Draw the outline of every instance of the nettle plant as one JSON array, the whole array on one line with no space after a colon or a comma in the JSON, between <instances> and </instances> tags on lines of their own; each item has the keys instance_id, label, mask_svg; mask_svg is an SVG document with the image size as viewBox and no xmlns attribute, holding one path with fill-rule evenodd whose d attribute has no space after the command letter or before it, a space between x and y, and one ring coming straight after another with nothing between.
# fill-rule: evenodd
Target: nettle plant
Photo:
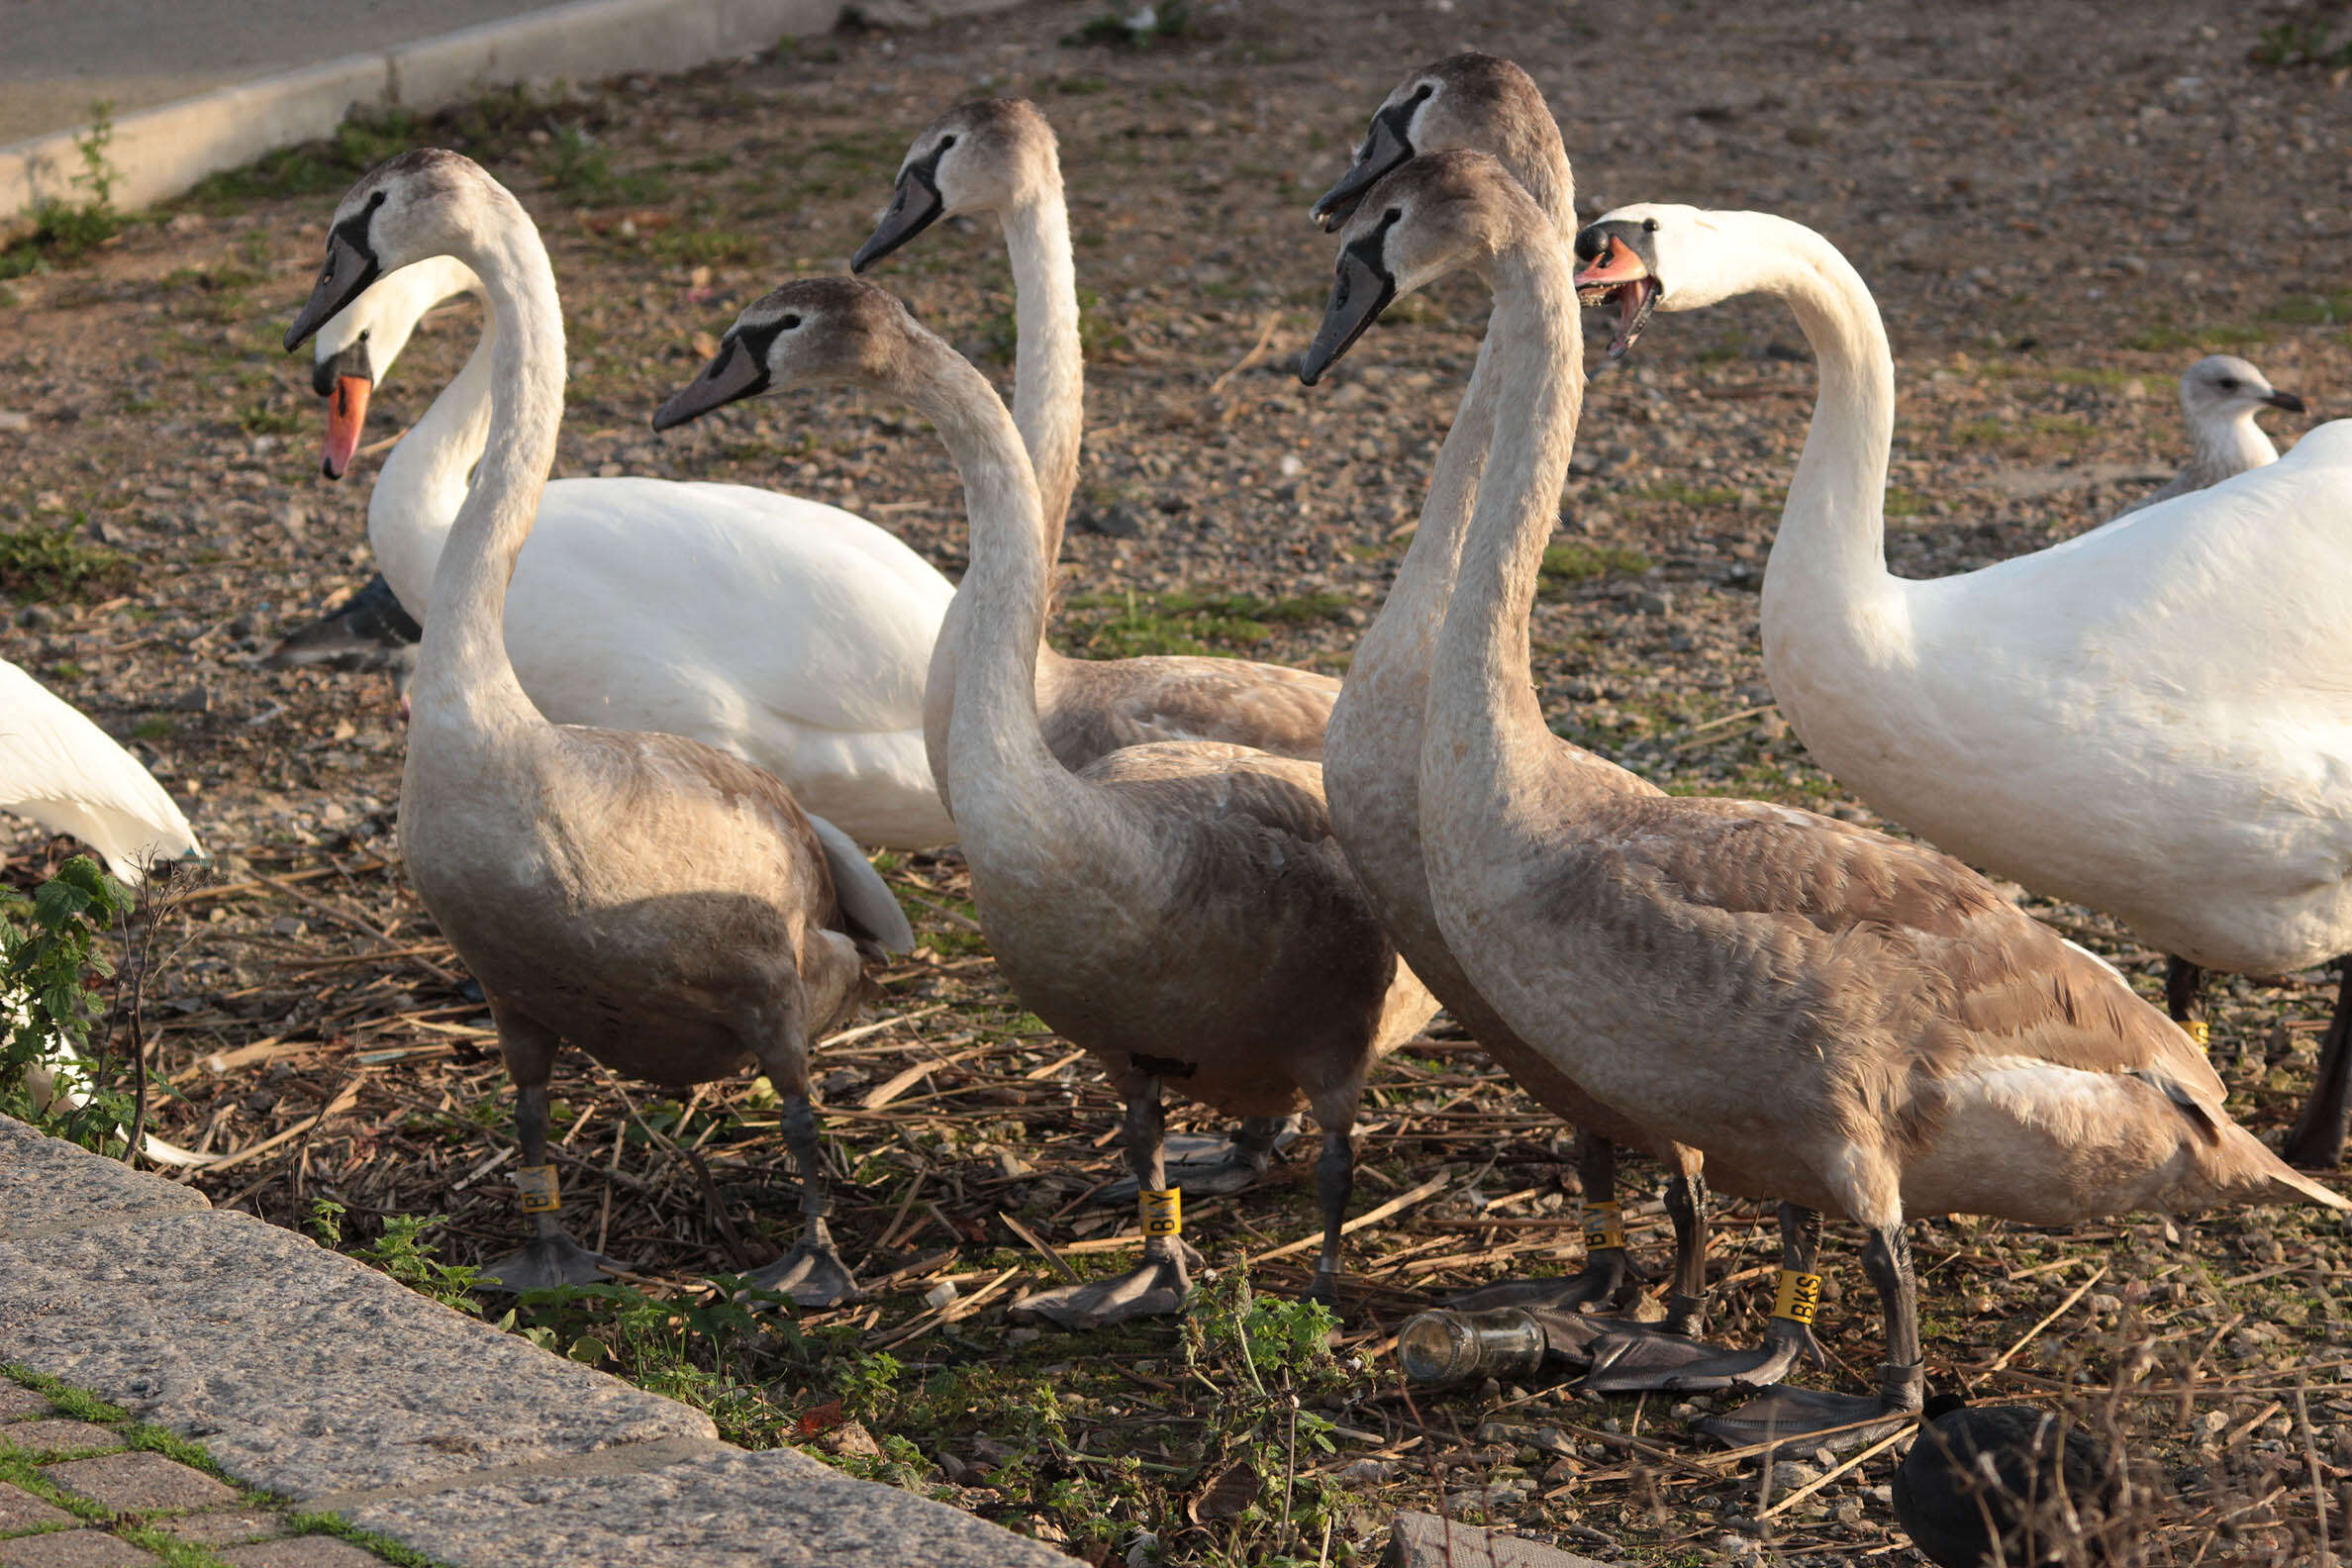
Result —
<instances>
[{"instance_id":1,"label":"nettle plant","mask_svg":"<svg viewBox=\"0 0 2352 1568\"><path fill-rule=\"evenodd\" d=\"M115 972L105 949L108 936L137 905L134 893L87 856L75 856L31 896L0 894L0 1111L102 1152L120 1152L125 1125L133 1119L132 1096L111 1087L103 1047L92 1062L92 1024L106 1011L94 1000L95 985Z\"/></svg>"}]
</instances>

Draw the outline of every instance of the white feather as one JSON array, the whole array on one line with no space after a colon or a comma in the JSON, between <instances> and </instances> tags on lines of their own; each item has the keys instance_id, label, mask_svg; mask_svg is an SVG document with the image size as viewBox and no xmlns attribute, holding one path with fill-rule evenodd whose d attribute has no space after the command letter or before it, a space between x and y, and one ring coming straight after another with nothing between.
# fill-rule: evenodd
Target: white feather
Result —
<instances>
[{"instance_id":1,"label":"white feather","mask_svg":"<svg viewBox=\"0 0 2352 1568\"><path fill-rule=\"evenodd\" d=\"M32 820L51 832L76 836L100 852L117 878L136 885L144 863L203 853L189 822L148 771L93 723L13 664L0 659L0 810Z\"/></svg>"}]
</instances>

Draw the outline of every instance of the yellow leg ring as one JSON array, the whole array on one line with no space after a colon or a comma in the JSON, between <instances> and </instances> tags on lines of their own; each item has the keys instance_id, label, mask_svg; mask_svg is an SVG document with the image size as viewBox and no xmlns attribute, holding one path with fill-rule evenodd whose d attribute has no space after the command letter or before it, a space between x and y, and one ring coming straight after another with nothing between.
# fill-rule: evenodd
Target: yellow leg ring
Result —
<instances>
[{"instance_id":1,"label":"yellow leg ring","mask_svg":"<svg viewBox=\"0 0 2352 1568\"><path fill-rule=\"evenodd\" d=\"M1143 1233L1148 1237L1176 1236L1182 1233L1181 1190L1172 1188L1164 1190L1144 1190L1139 1195L1139 1212Z\"/></svg>"},{"instance_id":2,"label":"yellow leg ring","mask_svg":"<svg viewBox=\"0 0 2352 1568\"><path fill-rule=\"evenodd\" d=\"M2181 1026L2195 1044L2202 1050L2208 1048L2210 1031L2208 1024L2205 1020L2188 1021Z\"/></svg>"},{"instance_id":3,"label":"yellow leg ring","mask_svg":"<svg viewBox=\"0 0 2352 1568\"><path fill-rule=\"evenodd\" d=\"M512 1178L519 1191L522 1211L527 1214L554 1213L560 1209L559 1187L555 1165L517 1168Z\"/></svg>"},{"instance_id":4,"label":"yellow leg ring","mask_svg":"<svg viewBox=\"0 0 2352 1568\"><path fill-rule=\"evenodd\" d=\"M1588 1202L1583 1213L1583 1230L1588 1249L1612 1248L1624 1249L1625 1242L1620 1204L1614 1200Z\"/></svg>"},{"instance_id":5,"label":"yellow leg ring","mask_svg":"<svg viewBox=\"0 0 2352 1568\"><path fill-rule=\"evenodd\" d=\"M1772 1315L1808 1326L1812 1324L1819 1303L1822 1279L1821 1275L1783 1268L1779 1271L1775 1304Z\"/></svg>"}]
</instances>

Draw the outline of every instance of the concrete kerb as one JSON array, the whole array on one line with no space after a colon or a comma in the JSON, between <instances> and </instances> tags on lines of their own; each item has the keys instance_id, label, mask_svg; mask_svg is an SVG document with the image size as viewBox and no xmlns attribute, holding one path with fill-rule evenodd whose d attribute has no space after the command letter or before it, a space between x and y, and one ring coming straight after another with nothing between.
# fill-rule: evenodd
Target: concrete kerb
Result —
<instances>
[{"instance_id":1,"label":"concrete kerb","mask_svg":"<svg viewBox=\"0 0 2352 1568\"><path fill-rule=\"evenodd\" d=\"M328 136L357 107L394 105L423 112L442 108L503 85L589 81L629 71L672 72L767 49L782 38L811 36L833 29L847 8L843 0L577 0L376 52L346 56L125 116L115 123L106 155L119 177L112 199L128 212L181 193L208 175L239 166L277 148ZM75 138L89 134L86 125L0 147L0 229L15 224L41 202L77 200L72 178L83 168ZM889 9L894 19L908 20L1008 9L1020 0L904 0Z\"/></svg>"},{"instance_id":2,"label":"concrete kerb","mask_svg":"<svg viewBox=\"0 0 2352 1568\"><path fill-rule=\"evenodd\" d=\"M517 1568L624 1561L650 1568L1067 1568L1073 1559L960 1512L890 1487L858 1481L787 1449L752 1453L719 1441L709 1418L438 1305L357 1263L248 1216L213 1211L198 1193L50 1139L0 1117L0 1359L83 1389L203 1446L235 1479L365 1526L459 1568Z\"/></svg>"}]
</instances>

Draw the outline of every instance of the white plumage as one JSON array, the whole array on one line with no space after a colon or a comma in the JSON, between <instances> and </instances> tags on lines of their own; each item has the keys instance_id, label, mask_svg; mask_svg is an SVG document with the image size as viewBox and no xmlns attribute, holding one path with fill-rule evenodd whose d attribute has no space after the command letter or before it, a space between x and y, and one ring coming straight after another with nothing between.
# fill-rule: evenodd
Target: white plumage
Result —
<instances>
[{"instance_id":1,"label":"white plumage","mask_svg":"<svg viewBox=\"0 0 2352 1568\"><path fill-rule=\"evenodd\" d=\"M145 862L203 853L188 820L144 765L93 723L15 665L0 659L0 810L32 820L51 832L75 836L99 851L116 877L135 885Z\"/></svg>"},{"instance_id":2,"label":"white plumage","mask_svg":"<svg viewBox=\"0 0 2352 1568\"><path fill-rule=\"evenodd\" d=\"M956 836L933 783L921 736L924 691L931 650L953 587L897 538L836 507L735 484L615 478L552 481L512 581L504 622L507 649L526 694L551 722L688 735L735 755L783 780L803 807L866 844L926 848ZM487 327L474 355L388 457L369 500L369 535L384 575L411 616L427 618L436 566L488 433L492 333ZM443 258L391 274L326 326L318 341L321 365L362 346L371 376L382 376L426 309L479 283L463 265Z\"/></svg>"}]
</instances>

